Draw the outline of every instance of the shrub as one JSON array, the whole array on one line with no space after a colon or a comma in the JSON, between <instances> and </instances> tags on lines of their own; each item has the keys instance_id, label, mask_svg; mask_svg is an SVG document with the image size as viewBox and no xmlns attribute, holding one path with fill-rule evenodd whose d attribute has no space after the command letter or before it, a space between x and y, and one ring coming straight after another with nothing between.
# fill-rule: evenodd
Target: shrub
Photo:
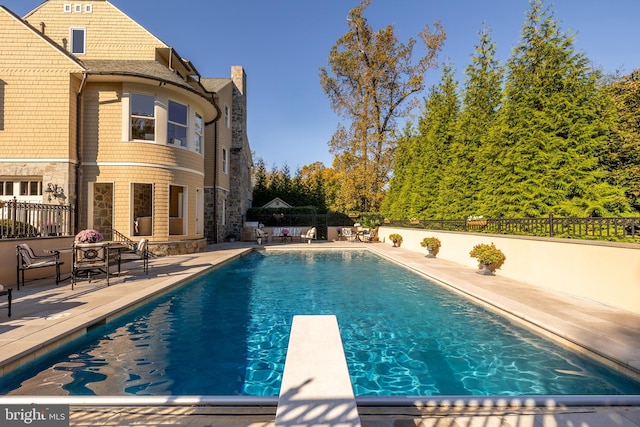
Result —
<instances>
[{"instance_id":1,"label":"shrub","mask_svg":"<svg viewBox=\"0 0 640 427\"><path fill-rule=\"evenodd\" d=\"M395 244L393 245L399 245L403 240L402 236L400 234L394 233L389 235L389 239Z\"/></svg>"},{"instance_id":2,"label":"shrub","mask_svg":"<svg viewBox=\"0 0 640 427\"><path fill-rule=\"evenodd\" d=\"M489 244L479 244L473 247L473 248L470 252L470 256L477 259L480 264L484 264L489 265L490 270L494 270L500 268L506 259L506 257L503 252L499 249L495 247L493 243Z\"/></svg>"},{"instance_id":3,"label":"shrub","mask_svg":"<svg viewBox=\"0 0 640 427\"><path fill-rule=\"evenodd\" d=\"M421 245L422 247L429 248L434 251L437 251L441 246L441 242L438 238L434 237L427 237L422 240Z\"/></svg>"}]
</instances>

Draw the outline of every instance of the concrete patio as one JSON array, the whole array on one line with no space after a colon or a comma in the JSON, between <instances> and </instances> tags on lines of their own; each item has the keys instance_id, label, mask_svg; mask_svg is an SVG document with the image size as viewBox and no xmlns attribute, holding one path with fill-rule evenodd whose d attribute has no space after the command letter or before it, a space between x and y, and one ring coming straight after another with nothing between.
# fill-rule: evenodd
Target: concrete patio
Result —
<instances>
[{"instance_id":1,"label":"concrete patio","mask_svg":"<svg viewBox=\"0 0 640 427\"><path fill-rule=\"evenodd\" d=\"M367 244L340 242L266 244L267 250L295 249L304 250L339 248L365 248L443 283L491 309L499 311L514 321L524 323L543 335L562 338L564 344L580 352L593 352L606 363L618 369L636 374L640 369L640 316L590 301L548 291L496 276L481 276L468 267L438 259L426 259L423 254L385 244ZM51 279L31 281L18 291L14 290L13 317L7 318L6 299L0 300L0 373L6 372L60 344L67 337L82 333L92 325L107 321L121 311L175 286L190 277L257 247L254 243L235 242L210 246L205 253L151 259L149 276L145 276L140 269L125 271L121 277L111 279L111 286L107 287L104 280L80 281L73 292L68 281L56 287ZM568 426L640 426L640 398L636 396L625 401L603 401L597 398L571 399L548 402L496 399L435 399L415 405L409 401L380 405L369 399L356 397L361 423L366 426ZM260 406L239 403L219 402L214 405L203 405L192 399L170 403L159 401L129 398L132 404L124 404L117 398L110 404L98 403L100 399L59 397L43 398L7 396L0 398L0 404L32 402L71 402L71 425L125 425L272 426L275 420L277 398L264 400Z\"/></svg>"}]
</instances>

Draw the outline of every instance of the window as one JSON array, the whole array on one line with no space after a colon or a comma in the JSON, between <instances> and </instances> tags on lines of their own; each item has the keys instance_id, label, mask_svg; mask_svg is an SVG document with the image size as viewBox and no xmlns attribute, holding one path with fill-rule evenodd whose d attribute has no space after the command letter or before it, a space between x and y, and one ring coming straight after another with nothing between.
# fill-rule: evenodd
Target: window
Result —
<instances>
[{"instance_id":1,"label":"window","mask_svg":"<svg viewBox=\"0 0 640 427\"><path fill-rule=\"evenodd\" d=\"M222 148L222 171L223 173L227 173L227 164L228 160L227 150L226 148Z\"/></svg>"},{"instance_id":2,"label":"window","mask_svg":"<svg viewBox=\"0 0 640 427\"><path fill-rule=\"evenodd\" d=\"M84 12L87 13L92 13L93 9L91 4L85 4L84 7Z\"/></svg>"},{"instance_id":3,"label":"window","mask_svg":"<svg viewBox=\"0 0 640 427\"><path fill-rule=\"evenodd\" d=\"M71 28L71 54L85 54L85 28Z\"/></svg>"},{"instance_id":4,"label":"window","mask_svg":"<svg viewBox=\"0 0 640 427\"><path fill-rule=\"evenodd\" d=\"M168 143L185 147L187 146L187 128L188 124L187 120L188 114L188 110L187 106L171 101L169 101L168 128L168 135L167 139Z\"/></svg>"},{"instance_id":5,"label":"window","mask_svg":"<svg viewBox=\"0 0 640 427\"><path fill-rule=\"evenodd\" d=\"M82 4L75 4L74 7L74 12L77 13L82 13Z\"/></svg>"},{"instance_id":6,"label":"window","mask_svg":"<svg viewBox=\"0 0 640 427\"><path fill-rule=\"evenodd\" d=\"M184 212L185 208L184 203L186 199L185 188L181 186L171 185L169 191L169 235L180 235L185 234Z\"/></svg>"},{"instance_id":7,"label":"window","mask_svg":"<svg viewBox=\"0 0 640 427\"><path fill-rule=\"evenodd\" d=\"M64 3L63 8L64 13L71 13L72 9L72 5L70 4L65 4Z\"/></svg>"},{"instance_id":8,"label":"window","mask_svg":"<svg viewBox=\"0 0 640 427\"><path fill-rule=\"evenodd\" d=\"M196 113L195 118L194 143L194 147L197 152L201 154L203 153L203 143L204 139L203 134L203 120L200 115Z\"/></svg>"},{"instance_id":9,"label":"window","mask_svg":"<svg viewBox=\"0 0 640 427\"><path fill-rule=\"evenodd\" d=\"M155 100L154 96L137 94L131 94L130 99L131 129L131 140L155 140Z\"/></svg>"},{"instance_id":10,"label":"window","mask_svg":"<svg viewBox=\"0 0 640 427\"><path fill-rule=\"evenodd\" d=\"M224 107L224 122L226 127L229 128L230 126L230 111L228 106L226 104Z\"/></svg>"}]
</instances>

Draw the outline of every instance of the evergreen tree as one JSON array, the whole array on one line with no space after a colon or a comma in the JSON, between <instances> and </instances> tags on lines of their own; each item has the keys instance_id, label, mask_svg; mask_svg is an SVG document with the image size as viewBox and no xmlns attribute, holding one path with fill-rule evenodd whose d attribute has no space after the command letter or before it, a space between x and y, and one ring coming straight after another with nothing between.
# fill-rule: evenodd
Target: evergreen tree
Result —
<instances>
[{"instance_id":1,"label":"evergreen tree","mask_svg":"<svg viewBox=\"0 0 640 427\"><path fill-rule=\"evenodd\" d=\"M409 179L410 179L409 172L413 157L412 153L412 149L415 145L415 135L410 123L407 123L402 135L396 143L395 155L393 165L393 173L381 207L381 212L386 217L392 219L400 219L409 218L409 200L404 199L401 191L405 186L410 184Z\"/></svg>"},{"instance_id":2,"label":"evergreen tree","mask_svg":"<svg viewBox=\"0 0 640 427\"><path fill-rule=\"evenodd\" d=\"M445 176L449 186L455 189L454 197L449 197L449 205L446 209L446 217L459 218L471 215L486 215L480 202L491 188L483 185L486 180L486 173L494 160L487 155L487 142L498 113L502 95L502 84L503 72L495 57L496 47L488 31L485 27L479 34L479 42L471 59L471 63L465 70L466 77L461 112L459 117L456 137L452 149L452 162Z\"/></svg>"},{"instance_id":3,"label":"evergreen tree","mask_svg":"<svg viewBox=\"0 0 640 427\"><path fill-rule=\"evenodd\" d=\"M255 163L253 175L253 183L254 181L252 203L254 207L264 206L267 203L272 199L268 185L267 172L263 158L258 158Z\"/></svg>"},{"instance_id":4,"label":"evergreen tree","mask_svg":"<svg viewBox=\"0 0 640 427\"><path fill-rule=\"evenodd\" d=\"M441 189L443 177L451 158L450 145L455 135L455 128L457 116L459 112L459 104L457 96L457 84L453 77L454 73L451 66L444 65L440 83L431 89L430 93L425 102L424 112L418 126L419 135L415 139L411 147L412 162L408 167L409 179L405 180L400 196L410 201L409 214L411 218L426 219L440 218L443 213L442 200L438 193Z\"/></svg>"},{"instance_id":5,"label":"evergreen tree","mask_svg":"<svg viewBox=\"0 0 640 427\"><path fill-rule=\"evenodd\" d=\"M606 143L607 125L600 115L599 94L596 73L589 69L587 58L574 50L572 36L561 32L558 23L542 0L532 0L522 29L521 40L508 62L504 101L499 116L499 127L488 153L495 160L486 180L494 200L486 196L482 209L490 215L523 216L535 217L552 213L564 215L605 215L624 208L619 189L603 181L605 170L599 169L598 146Z\"/></svg>"},{"instance_id":6,"label":"evergreen tree","mask_svg":"<svg viewBox=\"0 0 640 427\"><path fill-rule=\"evenodd\" d=\"M640 211L640 70L634 70L631 74L618 78L608 86L606 91L614 108L616 123L608 145L603 149L602 163L609 173L609 182L623 188L629 203L636 212Z\"/></svg>"}]
</instances>

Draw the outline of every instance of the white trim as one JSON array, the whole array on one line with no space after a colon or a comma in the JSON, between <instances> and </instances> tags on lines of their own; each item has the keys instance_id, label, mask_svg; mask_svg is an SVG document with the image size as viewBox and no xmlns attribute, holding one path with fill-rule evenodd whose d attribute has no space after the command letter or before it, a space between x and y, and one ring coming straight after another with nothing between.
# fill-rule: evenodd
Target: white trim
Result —
<instances>
[{"instance_id":1,"label":"white trim","mask_svg":"<svg viewBox=\"0 0 640 427\"><path fill-rule=\"evenodd\" d=\"M84 7L84 13L92 13L93 11L93 5L91 4L85 4Z\"/></svg>"},{"instance_id":2,"label":"white trim","mask_svg":"<svg viewBox=\"0 0 640 427\"><path fill-rule=\"evenodd\" d=\"M63 7L63 12L66 13L71 13L72 11L72 5L70 4L64 4Z\"/></svg>"},{"instance_id":3,"label":"white trim","mask_svg":"<svg viewBox=\"0 0 640 427\"><path fill-rule=\"evenodd\" d=\"M124 167L148 167L165 169L172 170L182 171L195 174L197 175L204 176L204 172L199 171L192 169L178 166L174 166L158 164L151 163L133 162L84 162L80 165L85 166L96 166L103 167L101 166Z\"/></svg>"},{"instance_id":4,"label":"white trim","mask_svg":"<svg viewBox=\"0 0 640 427\"><path fill-rule=\"evenodd\" d=\"M69 32L69 52L74 55L82 55L86 54L87 31L85 27L70 27ZM74 31L82 31L82 39L83 43L82 52L73 52L74 40Z\"/></svg>"},{"instance_id":5,"label":"white trim","mask_svg":"<svg viewBox=\"0 0 640 427\"><path fill-rule=\"evenodd\" d=\"M82 4L74 4L74 13L82 13Z\"/></svg>"},{"instance_id":6,"label":"white trim","mask_svg":"<svg viewBox=\"0 0 640 427\"><path fill-rule=\"evenodd\" d=\"M68 158L36 158L38 159L20 158L18 159L14 158L8 159L0 158L0 163L23 163L27 162L32 163L44 163L61 162L76 163Z\"/></svg>"}]
</instances>

